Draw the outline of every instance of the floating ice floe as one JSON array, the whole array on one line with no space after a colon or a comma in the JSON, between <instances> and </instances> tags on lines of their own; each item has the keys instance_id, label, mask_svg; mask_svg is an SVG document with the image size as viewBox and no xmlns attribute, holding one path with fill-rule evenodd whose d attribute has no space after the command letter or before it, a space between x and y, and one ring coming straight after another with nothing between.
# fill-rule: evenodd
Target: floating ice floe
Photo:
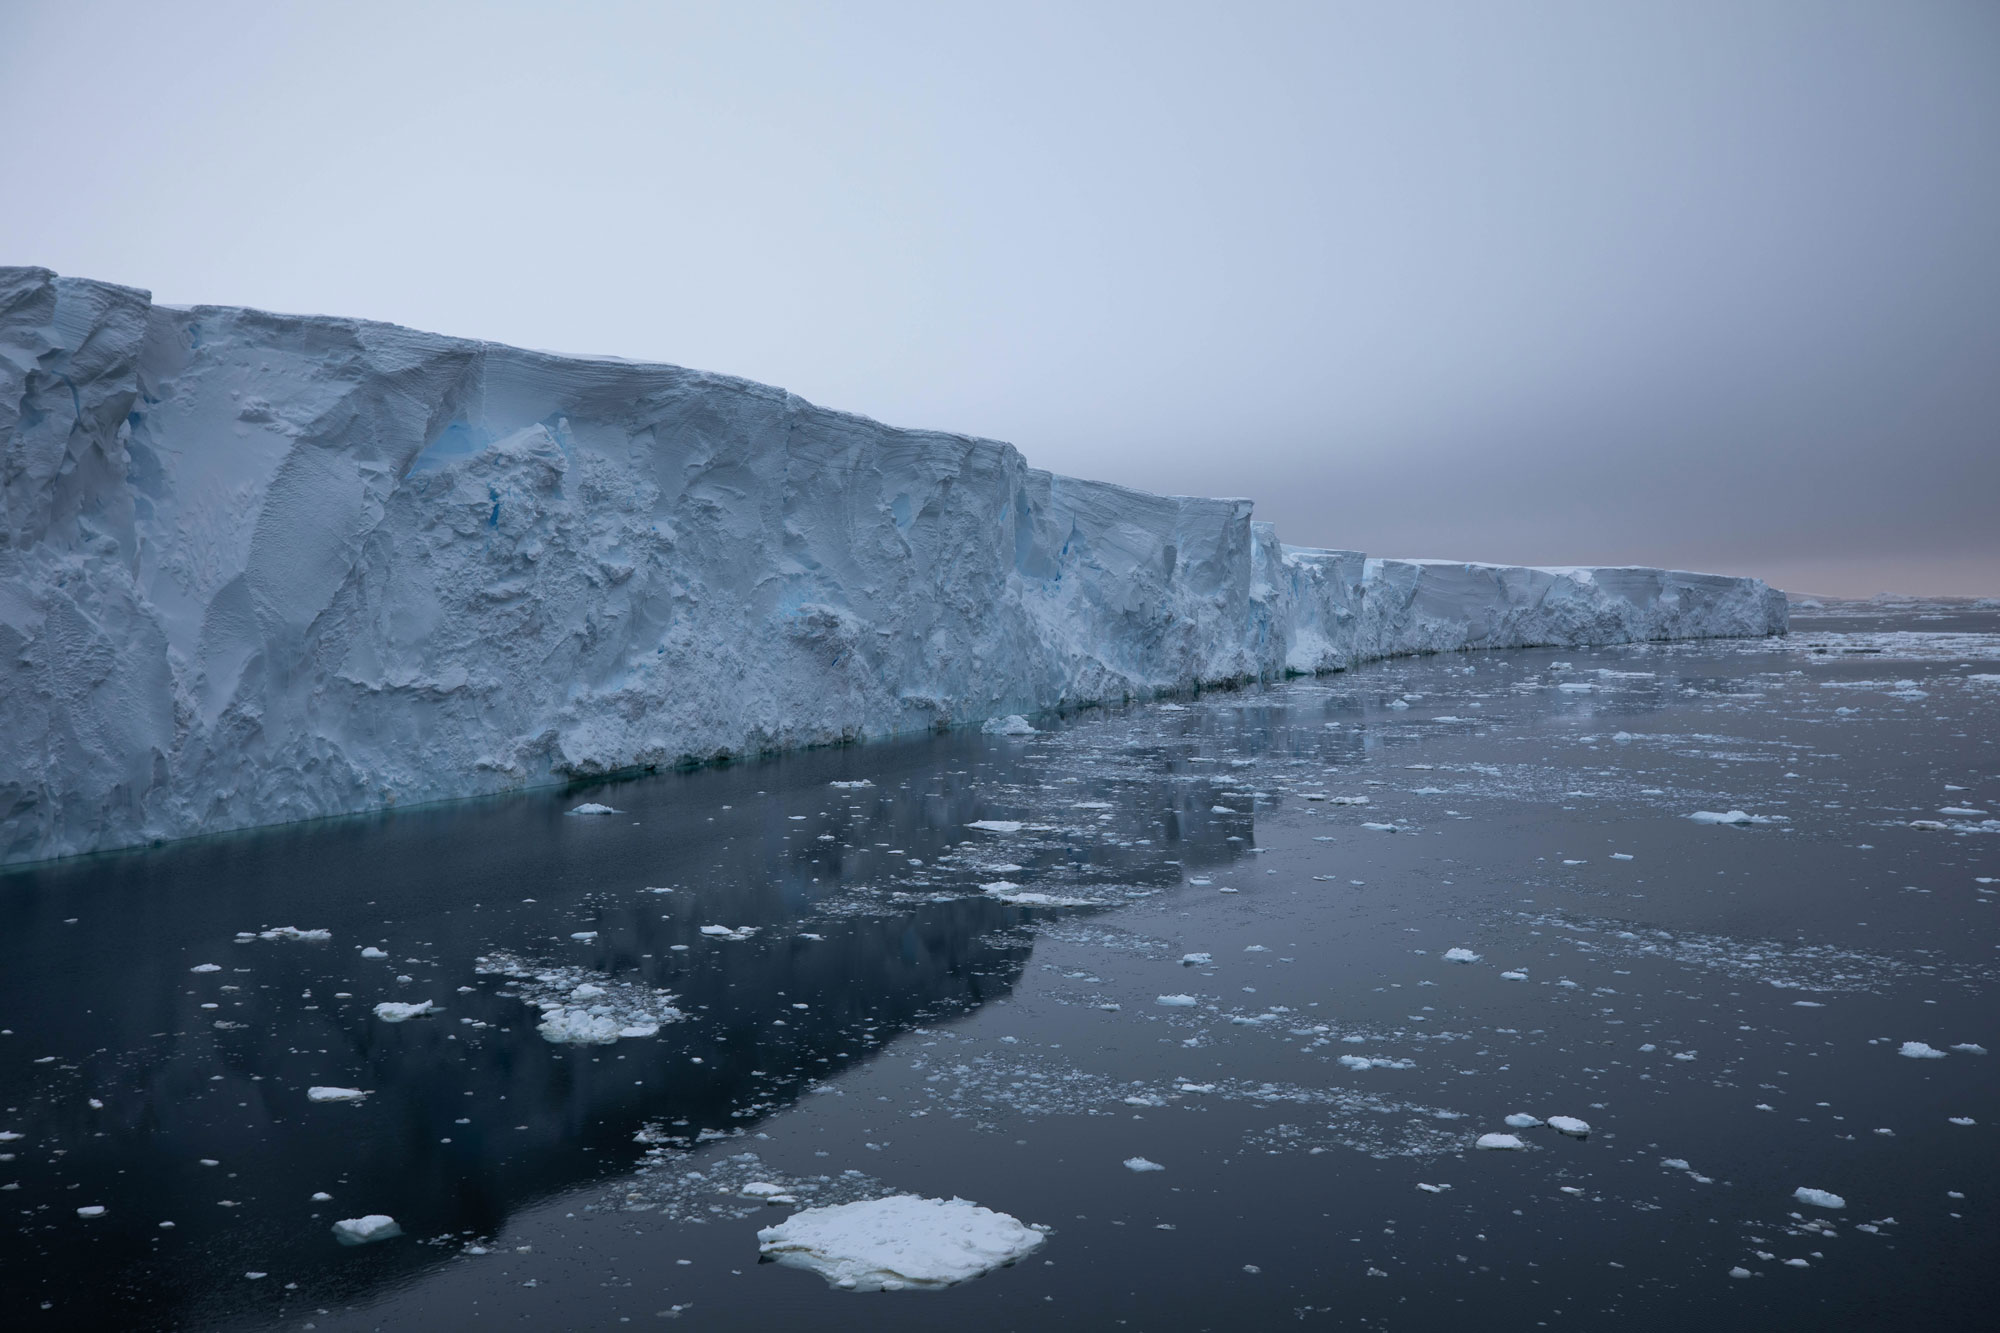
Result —
<instances>
[{"instance_id":1,"label":"floating ice floe","mask_svg":"<svg viewBox=\"0 0 2000 1333\"><path fill-rule=\"evenodd\" d=\"M1951 1046L1951 1050L1963 1053L1982 1056L1988 1054L1987 1048L1975 1043L1958 1043Z\"/></svg>"},{"instance_id":2,"label":"floating ice floe","mask_svg":"<svg viewBox=\"0 0 2000 1333\"><path fill-rule=\"evenodd\" d=\"M1517 981L1524 981L1528 980L1528 975L1525 971L1515 970L1503 971L1500 975L1502 979Z\"/></svg>"},{"instance_id":3,"label":"floating ice floe","mask_svg":"<svg viewBox=\"0 0 2000 1333\"><path fill-rule=\"evenodd\" d=\"M1475 1148L1482 1150L1523 1150L1526 1146L1523 1140L1513 1134L1492 1132L1480 1135L1475 1144Z\"/></svg>"},{"instance_id":4,"label":"floating ice floe","mask_svg":"<svg viewBox=\"0 0 2000 1333\"><path fill-rule=\"evenodd\" d=\"M1156 1003L1163 1006L1172 1007L1191 1007L1197 1004L1196 997L1186 994L1164 994L1156 997Z\"/></svg>"},{"instance_id":5,"label":"floating ice floe","mask_svg":"<svg viewBox=\"0 0 2000 1333\"><path fill-rule=\"evenodd\" d=\"M622 813L614 808L600 803L586 802L570 809L566 814L576 816L595 816L611 815Z\"/></svg>"},{"instance_id":6,"label":"floating ice floe","mask_svg":"<svg viewBox=\"0 0 2000 1333\"><path fill-rule=\"evenodd\" d=\"M1025 736L1039 734L1037 729L1029 723L1025 717L1016 714L987 720L981 727L983 734L1006 736Z\"/></svg>"},{"instance_id":7,"label":"floating ice floe","mask_svg":"<svg viewBox=\"0 0 2000 1333\"><path fill-rule=\"evenodd\" d=\"M1180 961L1184 966L1198 966L1211 964L1213 960L1210 952L1193 952L1184 954Z\"/></svg>"},{"instance_id":8,"label":"floating ice floe","mask_svg":"<svg viewBox=\"0 0 2000 1333\"><path fill-rule=\"evenodd\" d=\"M1510 1128L1525 1129L1541 1127L1545 1122L1540 1118L1524 1113L1513 1113L1505 1116L1504 1121Z\"/></svg>"},{"instance_id":9,"label":"floating ice floe","mask_svg":"<svg viewBox=\"0 0 2000 1333\"><path fill-rule=\"evenodd\" d=\"M411 1003L397 1002L384 1002L376 1004L373 1011L376 1017L385 1022L400 1023L416 1017L425 1016L435 1012L435 1004L431 1001Z\"/></svg>"},{"instance_id":10,"label":"floating ice floe","mask_svg":"<svg viewBox=\"0 0 2000 1333\"><path fill-rule=\"evenodd\" d=\"M307 1089L308 1101L315 1103L342 1102L358 1102L372 1094L368 1091L355 1088L328 1086L312 1086Z\"/></svg>"},{"instance_id":11,"label":"floating ice floe","mask_svg":"<svg viewBox=\"0 0 2000 1333\"><path fill-rule=\"evenodd\" d=\"M1945 1059L1946 1052L1935 1048L1921 1041L1906 1041L1901 1044L1899 1054L1907 1058L1922 1059Z\"/></svg>"},{"instance_id":12,"label":"floating ice floe","mask_svg":"<svg viewBox=\"0 0 2000 1333\"><path fill-rule=\"evenodd\" d=\"M1044 892L1027 890L1009 881L998 881L981 885L982 892L999 901L1013 905L1030 906L1067 907L1090 905L1087 900L1054 896Z\"/></svg>"},{"instance_id":13,"label":"floating ice floe","mask_svg":"<svg viewBox=\"0 0 2000 1333\"><path fill-rule=\"evenodd\" d=\"M1337 1062L1347 1068L1359 1071L1376 1068L1397 1069L1412 1069L1416 1063L1412 1060L1381 1057L1367 1057L1355 1055L1341 1055Z\"/></svg>"},{"instance_id":14,"label":"floating ice floe","mask_svg":"<svg viewBox=\"0 0 2000 1333\"><path fill-rule=\"evenodd\" d=\"M796 1204L797 1198L787 1186L767 1181L753 1181L742 1186L737 1193L737 1197L775 1205Z\"/></svg>"},{"instance_id":15,"label":"floating ice floe","mask_svg":"<svg viewBox=\"0 0 2000 1333\"><path fill-rule=\"evenodd\" d=\"M1560 1133L1571 1137L1582 1138L1588 1137L1592 1130L1588 1123L1578 1118L1566 1116L1550 1116L1547 1121L1548 1126Z\"/></svg>"},{"instance_id":16,"label":"floating ice floe","mask_svg":"<svg viewBox=\"0 0 2000 1333\"><path fill-rule=\"evenodd\" d=\"M331 1228L337 1240L346 1245L359 1245L390 1239L403 1234L400 1226L389 1215L374 1214L361 1217L336 1221Z\"/></svg>"},{"instance_id":17,"label":"floating ice floe","mask_svg":"<svg viewBox=\"0 0 2000 1333\"><path fill-rule=\"evenodd\" d=\"M474 965L479 974L506 976L517 983L522 999L543 1011L537 1030L544 1039L556 1044L605 1045L627 1038L655 1036L663 1024L684 1020L685 1016L673 1003L674 995L638 982L572 967L537 965L505 952L478 957Z\"/></svg>"},{"instance_id":18,"label":"floating ice floe","mask_svg":"<svg viewBox=\"0 0 2000 1333\"><path fill-rule=\"evenodd\" d=\"M969 823L966 827L988 832L1009 834L1019 832L1024 826L1022 821L998 820L982 820Z\"/></svg>"},{"instance_id":19,"label":"floating ice floe","mask_svg":"<svg viewBox=\"0 0 2000 1333\"><path fill-rule=\"evenodd\" d=\"M106 1214L107 1208L102 1205L90 1205L76 1208L76 1213L79 1218L90 1219L101 1217Z\"/></svg>"},{"instance_id":20,"label":"floating ice floe","mask_svg":"<svg viewBox=\"0 0 2000 1333\"><path fill-rule=\"evenodd\" d=\"M189 969L191 973L209 973L218 972L222 970L220 965L209 963L203 963L192 967Z\"/></svg>"},{"instance_id":21,"label":"floating ice floe","mask_svg":"<svg viewBox=\"0 0 2000 1333\"><path fill-rule=\"evenodd\" d=\"M1843 1197L1825 1190L1808 1187L1799 1187L1794 1192L1794 1198L1800 1202L1831 1210L1844 1209L1847 1203Z\"/></svg>"},{"instance_id":22,"label":"floating ice floe","mask_svg":"<svg viewBox=\"0 0 2000 1333\"><path fill-rule=\"evenodd\" d=\"M739 942L747 940L757 933L759 928L747 926L733 928L721 925L705 925L699 928L699 932L702 936Z\"/></svg>"},{"instance_id":23,"label":"floating ice floe","mask_svg":"<svg viewBox=\"0 0 2000 1333\"><path fill-rule=\"evenodd\" d=\"M385 959L389 956L386 951L374 946L366 946L360 949L359 957L366 959Z\"/></svg>"},{"instance_id":24,"label":"floating ice floe","mask_svg":"<svg viewBox=\"0 0 2000 1333\"><path fill-rule=\"evenodd\" d=\"M1436 1184L1417 1182L1416 1188L1427 1193L1437 1194L1447 1191L1452 1187L1448 1184Z\"/></svg>"},{"instance_id":25,"label":"floating ice floe","mask_svg":"<svg viewBox=\"0 0 2000 1333\"><path fill-rule=\"evenodd\" d=\"M269 941L281 940L302 941L326 941L332 938L331 931L326 929L302 929L292 926L284 926L265 930L257 933L257 938Z\"/></svg>"},{"instance_id":26,"label":"floating ice floe","mask_svg":"<svg viewBox=\"0 0 2000 1333\"><path fill-rule=\"evenodd\" d=\"M1482 955L1461 947L1453 947L1446 950L1442 956L1447 961L1467 964L1476 963L1482 960Z\"/></svg>"},{"instance_id":27,"label":"floating ice floe","mask_svg":"<svg viewBox=\"0 0 2000 1333\"><path fill-rule=\"evenodd\" d=\"M595 940L599 933L594 930L584 931L572 932L569 938L574 941L586 943Z\"/></svg>"},{"instance_id":28,"label":"floating ice floe","mask_svg":"<svg viewBox=\"0 0 2000 1333\"><path fill-rule=\"evenodd\" d=\"M1395 823L1365 822L1359 826L1364 830L1393 833L1402 831Z\"/></svg>"},{"instance_id":29,"label":"floating ice floe","mask_svg":"<svg viewBox=\"0 0 2000 1333\"><path fill-rule=\"evenodd\" d=\"M859 780L836 780L829 783L830 788L841 789L863 789L874 787L872 780L861 779Z\"/></svg>"},{"instance_id":30,"label":"floating ice floe","mask_svg":"<svg viewBox=\"0 0 2000 1333\"><path fill-rule=\"evenodd\" d=\"M1782 822L1783 817L1754 815L1739 809L1733 809L1726 812L1696 811L1686 817L1696 823L1719 825L1766 825Z\"/></svg>"},{"instance_id":31,"label":"floating ice floe","mask_svg":"<svg viewBox=\"0 0 2000 1333\"><path fill-rule=\"evenodd\" d=\"M1908 826L1915 830L1928 831L1950 831L1950 825L1941 821L1922 819L1909 821Z\"/></svg>"},{"instance_id":32,"label":"floating ice floe","mask_svg":"<svg viewBox=\"0 0 2000 1333\"><path fill-rule=\"evenodd\" d=\"M1151 1161L1141 1156L1136 1156L1123 1161L1123 1165L1129 1170L1139 1173L1161 1171L1165 1169L1162 1165Z\"/></svg>"},{"instance_id":33,"label":"floating ice floe","mask_svg":"<svg viewBox=\"0 0 2000 1333\"><path fill-rule=\"evenodd\" d=\"M1044 1243L1045 1233L1013 1217L958 1198L947 1200L900 1195L885 1198L800 1211L778 1225L758 1231L760 1254L779 1263L816 1272L838 1289L855 1291L939 1289L973 1279L1026 1257Z\"/></svg>"}]
</instances>

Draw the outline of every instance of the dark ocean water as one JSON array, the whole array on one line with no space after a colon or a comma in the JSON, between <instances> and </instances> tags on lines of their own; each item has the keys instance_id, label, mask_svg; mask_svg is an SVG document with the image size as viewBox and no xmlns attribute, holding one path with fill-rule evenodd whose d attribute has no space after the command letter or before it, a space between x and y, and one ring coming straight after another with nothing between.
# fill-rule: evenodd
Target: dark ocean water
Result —
<instances>
[{"instance_id":1,"label":"dark ocean water","mask_svg":"<svg viewBox=\"0 0 2000 1333\"><path fill-rule=\"evenodd\" d=\"M1033 737L958 735L817 752L581 790L274 830L0 874L0 1132L0 1324L8 1328L608 1328L630 1323L871 1329L1606 1328L1987 1328L2000 1293L2000 1075L2000 1009L2000 614L1920 604L1801 613L1788 640L1413 658L1313 680L1045 721ZM895 1192L964 1197L1051 1229L1039 1253L948 1292L839 1293L811 1273L759 1262L756 1232L789 1212L737 1197L748 1181L784 1183L808 1205ZM537 1007L586 984L622 1018L670 1003L684 1018L603 1046L548 1041ZM361 1248L335 1242L333 1221L390 1213L406 1234ZM1504 1124L1510 1112L1588 1120L1587 1139ZM389 1024L373 1006L430 1000L437 1013ZM363 1089L360 1102L313 1104L310 1086ZM1518 1132L1523 1151L1475 1151L1487 1132ZM1799 1202L1800 1186L1839 1194L1838 1210ZM329 940L257 937L291 925Z\"/></svg>"}]
</instances>

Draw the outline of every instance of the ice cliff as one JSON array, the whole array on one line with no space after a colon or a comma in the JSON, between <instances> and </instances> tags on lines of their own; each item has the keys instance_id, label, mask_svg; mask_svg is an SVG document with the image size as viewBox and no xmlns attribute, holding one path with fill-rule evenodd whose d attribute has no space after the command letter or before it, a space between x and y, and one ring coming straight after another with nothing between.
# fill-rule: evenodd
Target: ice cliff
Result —
<instances>
[{"instance_id":1,"label":"ice cliff","mask_svg":"<svg viewBox=\"0 0 2000 1333\"><path fill-rule=\"evenodd\" d=\"M1756 580L1641 569L1536 569L1414 561L1284 547L1244 500L1161 497L1032 469L1005 443L887 427L739 379L665 366L556 356L349 319L154 305L147 292L25 268L0 268L0 862L16 862L223 830L1185 690L1411 652L1783 632L1784 598Z\"/></svg>"}]
</instances>

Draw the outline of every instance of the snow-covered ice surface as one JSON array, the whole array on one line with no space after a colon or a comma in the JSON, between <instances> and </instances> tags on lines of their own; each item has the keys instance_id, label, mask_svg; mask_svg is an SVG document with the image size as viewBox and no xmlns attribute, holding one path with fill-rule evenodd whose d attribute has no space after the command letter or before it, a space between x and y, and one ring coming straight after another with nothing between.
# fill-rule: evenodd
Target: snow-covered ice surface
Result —
<instances>
[{"instance_id":1,"label":"snow-covered ice surface","mask_svg":"<svg viewBox=\"0 0 2000 1333\"><path fill-rule=\"evenodd\" d=\"M2000 845L1969 812L1998 809L2000 616L1935 605L1801 614L1790 638L1400 659L1327 676L1033 719L1034 735L949 733L13 870L0 885L0 1188L0 1317L9 1327L448 1328L504 1308L527 1326L609 1327L675 1317L795 1328L865 1316L871 1327L1367 1327L1713 1325L1728 1331L1866 1325L1869 1310L1924 1328L1984 1328L2000 1289L1988 1258L2000 1181L1993 989L2000 972ZM900 1196L966 1200L1055 1230L1023 1260L952 1292L862 1301L759 1255L757 1233L801 1212ZM343 1247L336 1221L392 1215L403 1240ZM1775 822L1731 829L1685 818L1740 809ZM385 1024L374 1008L429 1002L422 1019ZM331 943L259 938L289 921ZM558 1041L543 1028L554 1011L583 1015ZM1513 1134L1523 1150L1479 1151L1491 1133ZM586 801L622 815L569 818Z\"/></svg>"},{"instance_id":2,"label":"snow-covered ice surface","mask_svg":"<svg viewBox=\"0 0 2000 1333\"><path fill-rule=\"evenodd\" d=\"M1243 500L1156 496L1030 469L1015 448L988 440L891 428L740 379L660 365L556 356L351 319L155 304L145 292L23 267L0 271L0 856L3 863L855 739L989 720L1025 740L1048 711L1349 665L1386 654L1781 632L1785 599L1754 580L1634 568L1527 569L1286 548Z\"/></svg>"},{"instance_id":3,"label":"snow-covered ice surface","mask_svg":"<svg viewBox=\"0 0 2000 1333\"><path fill-rule=\"evenodd\" d=\"M761 1254L779 1263L816 1272L837 1289L860 1292L938 1289L976 1278L1024 1258L1044 1244L1043 1233L1017 1219L961 1199L926 1199L909 1194L805 1210L757 1234Z\"/></svg>"}]
</instances>

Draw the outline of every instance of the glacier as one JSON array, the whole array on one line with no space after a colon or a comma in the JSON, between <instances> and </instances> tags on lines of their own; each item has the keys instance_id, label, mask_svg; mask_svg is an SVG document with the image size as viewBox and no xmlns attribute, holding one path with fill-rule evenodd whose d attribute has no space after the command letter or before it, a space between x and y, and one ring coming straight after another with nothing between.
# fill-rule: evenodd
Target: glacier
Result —
<instances>
[{"instance_id":1,"label":"glacier","mask_svg":"<svg viewBox=\"0 0 2000 1333\"><path fill-rule=\"evenodd\" d=\"M1644 568L1536 568L1415 560L1284 546L1246 500L1166 497L1033 469L1006 443L888 426L749 381L665 365L555 355L354 319L156 304L146 291L24 267L0 268L0 863L18 863L215 832L1154 697L1418 652L1784 633L1786 599L1759 580Z\"/></svg>"}]
</instances>

